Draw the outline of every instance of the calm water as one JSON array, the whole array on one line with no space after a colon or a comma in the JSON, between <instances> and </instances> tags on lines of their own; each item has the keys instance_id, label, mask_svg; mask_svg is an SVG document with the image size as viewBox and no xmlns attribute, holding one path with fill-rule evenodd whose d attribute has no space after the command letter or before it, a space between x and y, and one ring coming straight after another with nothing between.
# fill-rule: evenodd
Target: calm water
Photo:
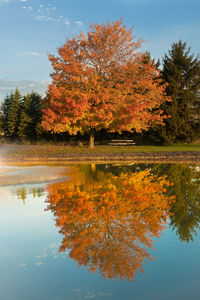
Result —
<instances>
[{"instance_id":1,"label":"calm water","mask_svg":"<svg viewBox=\"0 0 200 300\"><path fill-rule=\"evenodd\" d=\"M128 300L147 300L200 299L200 244L199 235L200 213L200 168L196 166L169 164L135 164L127 166L123 165L75 165L66 167L67 178L57 181L0 186L0 299L5 300L62 300L82 300L86 299L113 300L123 299Z\"/></svg>"}]
</instances>

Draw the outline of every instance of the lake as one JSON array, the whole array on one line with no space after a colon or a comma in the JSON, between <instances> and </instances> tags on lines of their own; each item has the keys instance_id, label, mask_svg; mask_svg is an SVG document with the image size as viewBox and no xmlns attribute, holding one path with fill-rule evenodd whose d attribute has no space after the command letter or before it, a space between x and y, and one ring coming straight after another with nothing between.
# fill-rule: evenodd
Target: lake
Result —
<instances>
[{"instance_id":1,"label":"lake","mask_svg":"<svg viewBox=\"0 0 200 300\"><path fill-rule=\"evenodd\" d=\"M75 164L63 166L0 166L0 300L82 300L86 299L109 300L148 300L199 299L200 289L200 241L199 237L200 211L200 169L199 165L179 164L131 164L127 165L113 164Z\"/></svg>"}]
</instances>

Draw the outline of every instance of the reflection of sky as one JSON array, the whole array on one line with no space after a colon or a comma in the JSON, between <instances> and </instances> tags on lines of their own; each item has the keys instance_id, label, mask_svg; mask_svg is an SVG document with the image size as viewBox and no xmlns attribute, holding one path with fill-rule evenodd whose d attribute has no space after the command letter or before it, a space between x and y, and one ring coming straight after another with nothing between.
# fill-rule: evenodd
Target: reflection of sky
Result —
<instances>
[{"instance_id":1,"label":"reflection of sky","mask_svg":"<svg viewBox=\"0 0 200 300\"><path fill-rule=\"evenodd\" d=\"M34 198L30 193L27 198L25 205L13 194L14 188L9 187L0 189L0 286L0 299L7 300L23 300L27 299L32 300L57 300L108 299L119 300L123 299L130 300L150 300L197 299L200 291L200 277L199 272L200 264L199 257L200 243L197 237L195 242L190 244L180 243L177 237L168 229L160 239L156 239L155 248L151 253L158 258L154 261L148 261L144 268L145 274L138 274L136 277L136 283L125 281L120 282L117 280L105 280L97 273L93 274L84 267L79 268L76 262L68 258L67 253L63 254L58 254L58 250L63 236L58 234L58 228L55 227L55 222L50 212L46 212L45 193L40 198Z\"/></svg>"}]
</instances>

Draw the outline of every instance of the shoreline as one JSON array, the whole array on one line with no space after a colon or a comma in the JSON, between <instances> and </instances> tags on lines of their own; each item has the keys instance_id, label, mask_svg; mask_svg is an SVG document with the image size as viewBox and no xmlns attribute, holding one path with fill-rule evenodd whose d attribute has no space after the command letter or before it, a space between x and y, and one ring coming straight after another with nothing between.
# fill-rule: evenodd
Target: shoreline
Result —
<instances>
[{"instance_id":1,"label":"shoreline","mask_svg":"<svg viewBox=\"0 0 200 300\"><path fill-rule=\"evenodd\" d=\"M125 163L194 163L200 163L200 143L196 148L187 146L181 147L168 147L134 146L128 147L102 146L97 146L93 149L89 149L86 147L70 146L48 145L28 145L24 144L20 145L14 144L7 144L3 145L0 145L0 164L21 163L67 163L65 164L74 163L110 163L114 162Z\"/></svg>"},{"instance_id":2,"label":"shoreline","mask_svg":"<svg viewBox=\"0 0 200 300\"><path fill-rule=\"evenodd\" d=\"M61 163L88 163L92 162L103 163L120 162L149 163L151 162L154 163L200 163L200 152L196 151L180 152L144 152L122 153L72 153L56 154L36 156L33 155L29 156L22 155L21 157L13 155L12 157L6 156L1 158L1 164L12 163L26 163L30 162L35 163L52 163L56 162Z\"/></svg>"}]
</instances>

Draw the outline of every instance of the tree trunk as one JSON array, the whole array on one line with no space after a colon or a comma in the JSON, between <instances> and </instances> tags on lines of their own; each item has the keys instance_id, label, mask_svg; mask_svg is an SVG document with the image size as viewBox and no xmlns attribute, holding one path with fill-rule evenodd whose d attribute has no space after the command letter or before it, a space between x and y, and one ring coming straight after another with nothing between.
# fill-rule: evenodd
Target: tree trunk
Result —
<instances>
[{"instance_id":1,"label":"tree trunk","mask_svg":"<svg viewBox=\"0 0 200 300\"><path fill-rule=\"evenodd\" d=\"M96 164L94 163L92 163L91 166L92 173L95 173L96 169Z\"/></svg>"},{"instance_id":2,"label":"tree trunk","mask_svg":"<svg viewBox=\"0 0 200 300\"><path fill-rule=\"evenodd\" d=\"M94 148L94 134L92 133L90 133L89 142L89 148L92 149Z\"/></svg>"}]
</instances>

